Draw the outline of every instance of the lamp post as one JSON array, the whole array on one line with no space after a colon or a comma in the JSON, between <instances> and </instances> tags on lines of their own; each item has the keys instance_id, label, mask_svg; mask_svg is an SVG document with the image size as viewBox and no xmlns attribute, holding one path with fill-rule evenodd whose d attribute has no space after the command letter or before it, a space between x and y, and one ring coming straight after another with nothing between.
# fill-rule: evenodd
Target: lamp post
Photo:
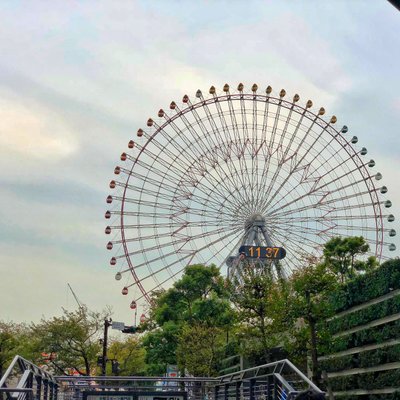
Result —
<instances>
[{"instance_id":1,"label":"lamp post","mask_svg":"<svg viewBox=\"0 0 400 400\"><path fill-rule=\"evenodd\" d=\"M108 329L112 324L112 319L110 318L109 320L105 319L104 322L104 327L103 346L102 365L101 364L102 369L101 373L103 377L104 376L106 375L107 352L108 331Z\"/></svg>"}]
</instances>

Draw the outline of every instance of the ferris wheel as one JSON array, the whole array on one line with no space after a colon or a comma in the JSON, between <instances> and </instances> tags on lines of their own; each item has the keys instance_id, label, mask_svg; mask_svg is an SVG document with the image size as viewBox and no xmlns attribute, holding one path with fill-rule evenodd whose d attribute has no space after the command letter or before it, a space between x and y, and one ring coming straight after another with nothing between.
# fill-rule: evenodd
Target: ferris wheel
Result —
<instances>
[{"instance_id":1,"label":"ferris wheel","mask_svg":"<svg viewBox=\"0 0 400 400\"><path fill-rule=\"evenodd\" d=\"M247 92L242 83L233 91L227 83L219 93L212 85L206 97L199 89L191 99L186 94L180 103L171 102L168 112L160 108L157 118L149 118L146 127L137 131L137 139L128 141L128 151L121 154L121 164L114 169L116 178L109 183L113 191L106 200L110 207L104 216L110 221L104 232L111 236L106 248L113 253L109 264L117 269L115 279L125 282L121 293L133 296L132 309L138 300L149 301L153 291L169 287L180 275L187 265L215 263L225 273L230 259L238 254L241 245L248 244L283 247L287 256L279 262L286 276L296 269L304 255L318 255L326 241L335 236L363 236L370 245L370 254L381 260L397 248L390 238L396 235L395 230L387 226L395 217L388 212L392 202L384 197L388 189L380 184L381 174L374 171L375 161L366 157L368 149L358 146L358 138L349 133L346 126L336 127L337 117L324 118L325 108L314 109L312 100L301 102L298 93L288 100L284 89L275 95L270 86L261 91L255 83Z\"/></svg>"}]
</instances>

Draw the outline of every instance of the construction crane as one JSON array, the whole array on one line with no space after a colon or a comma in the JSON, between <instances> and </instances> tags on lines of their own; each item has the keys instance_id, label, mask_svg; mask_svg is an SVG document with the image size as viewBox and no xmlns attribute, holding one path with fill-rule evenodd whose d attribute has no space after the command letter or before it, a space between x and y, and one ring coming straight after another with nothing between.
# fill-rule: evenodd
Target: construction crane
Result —
<instances>
[{"instance_id":1,"label":"construction crane","mask_svg":"<svg viewBox=\"0 0 400 400\"><path fill-rule=\"evenodd\" d=\"M77 303L80 310L84 308L84 307L79 300L74 291L69 283L67 283L68 286L74 298Z\"/></svg>"}]
</instances>

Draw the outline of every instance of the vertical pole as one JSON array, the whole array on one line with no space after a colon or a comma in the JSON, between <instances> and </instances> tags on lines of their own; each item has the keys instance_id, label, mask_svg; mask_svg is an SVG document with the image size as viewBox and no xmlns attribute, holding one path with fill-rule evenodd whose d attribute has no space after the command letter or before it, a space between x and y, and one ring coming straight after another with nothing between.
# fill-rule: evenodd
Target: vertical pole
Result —
<instances>
[{"instance_id":1,"label":"vertical pole","mask_svg":"<svg viewBox=\"0 0 400 400\"><path fill-rule=\"evenodd\" d=\"M240 382L236 382L236 386L235 397L236 400L240 400L240 394L241 382L239 381Z\"/></svg>"},{"instance_id":2,"label":"vertical pole","mask_svg":"<svg viewBox=\"0 0 400 400\"><path fill-rule=\"evenodd\" d=\"M103 345L102 364L102 376L105 376L106 374L107 351L108 331L109 325L110 327L111 322L106 319L104 321L104 328Z\"/></svg>"},{"instance_id":3,"label":"vertical pole","mask_svg":"<svg viewBox=\"0 0 400 400\"><path fill-rule=\"evenodd\" d=\"M49 400L54 400L54 384L51 382L49 382Z\"/></svg>"},{"instance_id":4,"label":"vertical pole","mask_svg":"<svg viewBox=\"0 0 400 400\"><path fill-rule=\"evenodd\" d=\"M255 400L255 387L256 381L255 379L251 379L250 382L250 387L249 400Z\"/></svg>"},{"instance_id":5,"label":"vertical pole","mask_svg":"<svg viewBox=\"0 0 400 400\"><path fill-rule=\"evenodd\" d=\"M36 389L35 400L41 400L42 381L42 377L38 376L37 378L36 376Z\"/></svg>"},{"instance_id":6,"label":"vertical pole","mask_svg":"<svg viewBox=\"0 0 400 400\"><path fill-rule=\"evenodd\" d=\"M271 400L272 389L273 385L273 379L271 375L270 374L267 378L267 384L266 395L267 400Z\"/></svg>"},{"instance_id":7,"label":"vertical pole","mask_svg":"<svg viewBox=\"0 0 400 400\"><path fill-rule=\"evenodd\" d=\"M214 400L218 400L219 388L219 386L215 386L214 391L214 398L215 396Z\"/></svg>"},{"instance_id":8,"label":"vertical pole","mask_svg":"<svg viewBox=\"0 0 400 400\"><path fill-rule=\"evenodd\" d=\"M48 381L46 378L43 382L43 400L48 400Z\"/></svg>"},{"instance_id":9,"label":"vertical pole","mask_svg":"<svg viewBox=\"0 0 400 400\"><path fill-rule=\"evenodd\" d=\"M229 384L225 384L224 393L224 400L228 400L229 396Z\"/></svg>"},{"instance_id":10,"label":"vertical pole","mask_svg":"<svg viewBox=\"0 0 400 400\"><path fill-rule=\"evenodd\" d=\"M32 389L27 396L30 400L34 400L35 398L34 392L33 389L33 374L31 371L30 373L27 380L27 387L31 389Z\"/></svg>"},{"instance_id":11,"label":"vertical pole","mask_svg":"<svg viewBox=\"0 0 400 400\"><path fill-rule=\"evenodd\" d=\"M58 398L58 391L59 387L58 384L55 384L54 389L54 400L57 400Z\"/></svg>"}]
</instances>

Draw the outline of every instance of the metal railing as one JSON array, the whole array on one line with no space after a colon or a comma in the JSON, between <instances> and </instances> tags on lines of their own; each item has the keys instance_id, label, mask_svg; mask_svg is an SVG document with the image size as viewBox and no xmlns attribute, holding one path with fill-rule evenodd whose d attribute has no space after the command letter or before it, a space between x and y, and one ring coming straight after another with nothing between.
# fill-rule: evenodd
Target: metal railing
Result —
<instances>
[{"instance_id":1,"label":"metal railing","mask_svg":"<svg viewBox=\"0 0 400 400\"><path fill-rule=\"evenodd\" d=\"M297 368L288 359L283 360L225 375L218 378L218 382L214 387L214 400L292 400L301 392L305 390L311 389L318 393L323 392Z\"/></svg>"},{"instance_id":2,"label":"metal railing","mask_svg":"<svg viewBox=\"0 0 400 400\"><path fill-rule=\"evenodd\" d=\"M206 400L212 392L211 387L217 383L217 379L208 377L156 377L134 376L57 376L56 378L60 385L59 397L58 400L76 400L84 398L83 394L98 394L103 393L104 396L109 393L113 393L113 398L118 397L126 397L136 393L138 398L148 394L158 392L158 398L168 394L175 393L174 395L168 395L168 398L177 398L177 393L185 394L188 400ZM116 396L115 393L120 393L120 396Z\"/></svg>"},{"instance_id":3,"label":"metal railing","mask_svg":"<svg viewBox=\"0 0 400 400\"><path fill-rule=\"evenodd\" d=\"M151 393L157 393L157 398L170 393L182 394L183 398L189 400L293 400L299 392L310 389L321 394L322 391L315 385L297 368L287 359L236 372L215 378L203 377L173 377L111 376L54 376L21 357L16 356L0 382L0 400L4 400L4 396L9 400L78 400L85 399L90 395L106 398L113 394L112 398L126 398L130 394L134 400L140 397L152 399ZM13 382L15 387L10 387Z\"/></svg>"},{"instance_id":4,"label":"metal railing","mask_svg":"<svg viewBox=\"0 0 400 400\"><path fill-rule=\"evenodd\" d=\"M27 360L19 356L15 356L13 360L1 379L0 382L0 399L15 400L57 400L58 388L59 387L58 383L54 377L46 371Z\"/></svg>"}]
</instances>

